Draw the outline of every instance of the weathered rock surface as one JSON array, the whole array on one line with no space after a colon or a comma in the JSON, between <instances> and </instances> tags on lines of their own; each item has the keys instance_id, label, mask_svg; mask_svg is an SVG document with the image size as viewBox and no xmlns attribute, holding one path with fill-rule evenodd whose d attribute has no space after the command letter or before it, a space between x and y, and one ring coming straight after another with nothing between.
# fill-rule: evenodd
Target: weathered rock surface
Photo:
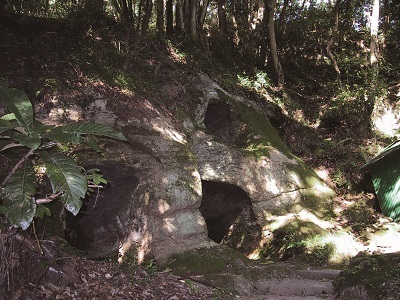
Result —
<instances>
[{"instance_id":1,"label":"weathered rock surface","mask_svg":"<svg viewBox=\"0 0 400 300\"><path fill-rule=\"evenodd\" d=\"M96 166L103 170L110 186L88 202L79 218L70 218L68 224L74 243L91 257L125 253L133 246L137 247L140 260L153 257L163 263L175 253L201 248L217 247L221 242L246 254L256 253L265 239L269 239L268 226L274 217L290 213L293 218L306 211L320 218L329 212L330 199L334 194L316 174L290 152L280 139L262 110L250 100L231 96L205 75L201 74L197 79L196 88L202 96L188 95L186 102L177 108L161 108L144 99L136 97L127 103L101 102L96 112L85 112L86 118L102 113L106 124L115 124L126 136L128 143L104 141L105 155L101 157L88 156L82 158L87 165Z\"/></svg>"}]
</instances>

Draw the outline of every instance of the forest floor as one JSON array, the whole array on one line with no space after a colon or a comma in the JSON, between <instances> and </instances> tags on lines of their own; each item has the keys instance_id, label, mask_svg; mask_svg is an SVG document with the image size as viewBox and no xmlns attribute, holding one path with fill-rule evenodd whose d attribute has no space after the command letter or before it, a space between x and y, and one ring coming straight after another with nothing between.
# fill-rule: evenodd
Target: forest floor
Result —
<instances>
[{"instance_id":1,"label":"forest floor","mask_svg":"<svg viewBox=\"0 0 400 300\"><path fill-rule=\"evenodd\" d=\"M91 261L72 252L54 251L54 264L38 267L37 262L41 250L36 246L34 232L28 232L32 242L19 238L9 257L27 257L25 263L15 268L14 273L7 273L4 279L9 283L7 294L0 294L0 299L144 299L166 299L170 300L205 299L333 299L332 279L338 272L334 270L308 265L296 259L275 263L282 271L275 274L278 281L270 280L251 282L237 274L231 281L235 285L224 287L200 278L182 278L165 271L159 271L155 264L132 265L128 268L121 267L116 261ZM147 62L149 70L135 69L139 74L140 81L134 83L143 95L150 94L157 97L157 87L152 81L172 80L162 78L163 74L173 73L176 81L187 81L187 70L195 66L196 71L210 67L196 62L182 71L162 56L171 55L181 62L186 59L189 65L190 56L157 43L144 40L129 43L129 36L119 37L88 31L85 37L94 47L88 50L87 46L70 36L61 39L58 32L31 33L6 30L1 34L0 49L3 54L0 63L0 78L18 86L25 86L36 103L50 105L49 95L69 95L72 99L90 101L82 91L90 89L88 83L106 81L118 75L119 87L107 88L107 84L92 89L93 95L98 88L111 93L124 89L123 84L130 84L133 78L119 72ZM337 192L336 204L341 210L337 220L338 226L347 227L357 235L367 227L374 228L383 217L376 209L376 202L372 196L361 192L357 186L361 176L356 171L366 160L360 153L360 146L372 153L384 142L371 137L359 127L355 128L351 122L334 122L336 118L322 120L322 125L310 120L311 116L317 116L326 109L326 100L317 95L305 95L305 89L292 86L285 91L268 90L285 101L289 98L298 102L288 115L286 111L271 115L271 122L292 151L320 173ZM213 67L209 74L223 86L253 95L253 91L243 91L236 83L228 82L223 66ZM102 70L110 73L93 76L94 58L100 57L98 62L107 63ZM128 49L135 54L123 56L114 49L105 49L104 43ZM310 81L307 90L319 91L319 87ZM266 273L271 269L271 265L260 265ZM294 287L300 294L292 293ZM65 274L59 273L59 266ZM357 192L349 193L350 188ZM30 247L21 248L28 243ZM237 295L235 289L241 291Z\"/></svg>"},{"instance_id":2,"label":"forest floor","mask_svg":"<svg viewBox=\"0 0 400 300\"><path fill-rule=\"evenodd\" d=\"M340 270L306 264L300 260L295 259L282 262L251 262L242 265L233 272L228 270L223 273L186 276L181 277L172 274L169 270L159 271L154 264L132 265L120 265L115 261L97 261L87 260L83 257L65 253L51 262L44 268L37 265L37 261L41 258L38 251L32 248L27 252L25 247L18 252L24 252L25 260L17 275L20 281L15 289L0 295L0 299L25 299L134 299L143 300L147 299L162 300L206 300L253 299L264 300L273 299L277 300L304 299L334 299L333 279L339 274Z\"/></svg>"}]
</instances>

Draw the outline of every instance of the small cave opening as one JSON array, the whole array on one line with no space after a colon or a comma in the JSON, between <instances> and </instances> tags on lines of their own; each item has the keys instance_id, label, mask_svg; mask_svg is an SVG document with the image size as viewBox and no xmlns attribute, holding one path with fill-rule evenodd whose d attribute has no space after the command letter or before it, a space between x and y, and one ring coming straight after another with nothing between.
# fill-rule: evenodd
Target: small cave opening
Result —
<instances>
[{"instance_id":1,"label":"small cave opening","mask_svg":"<svg viewBox=\"0 0 400 300\"><path fill-rule=\"evenodd\" d=\"M261 234L262 230L256 219L252 206L251 200L247 193L241 188L233 184L208 181L202 181L203 195L202 201L199 209L203 216L206 222L209 238L218 243L225 244L246 254L249 253L257 247L261 240Z\"/></svg>"},{"instance_id":2,"label":"small cave opening","mask_svg":"<svg viewBox=\"0 0 400 300\"><path fill-rule=\"evenodd\" d=\"M240 126L240 118L231 106L225 102L222 101L210 100L206 110L204 120L204 124L208 130L222 142L228 144L234 144L240 132L239 131L242 126Z\"/></svg>"},{"instance_id":3,"label":"small cave opening","mask_svg":"<svg viewBox=\"0 0 400 300\"><path fill-rule=\"evenodd\" d=\"M123 237L123 233L122 223L118 217L121 213L129 210L130 201L124 200L139 184L139 179L135 174L135 168L128 166L123 166L116 164L103 163L101 166L94 164L85 165L85 169L100 169L102 174L108 183L103 190L91 193L83 200L81 209L75 217L70 213L66 213L66 227L64 231L66 241L74 247L85 252L89 255L97 253L105 252L115 247Z\"/></svg>"}]
</instances>

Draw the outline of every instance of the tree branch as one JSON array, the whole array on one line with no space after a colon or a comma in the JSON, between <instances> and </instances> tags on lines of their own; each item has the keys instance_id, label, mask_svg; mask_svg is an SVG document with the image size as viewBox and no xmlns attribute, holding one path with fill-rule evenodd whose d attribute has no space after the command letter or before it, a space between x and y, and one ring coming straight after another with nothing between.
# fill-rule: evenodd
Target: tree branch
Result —
<instances>
[{"instance_id":1,"label":"tree branch","mask_svg":"<svg viewBox=\"0 0 400 300\"><path fill-rule=\"evenodd\" d=\"M58 192L60 193L53 194L47 197L39 199L36 199L35 202L37 204L43 204L52 202L54 200L64 192Z\"/></svg>"}]
</instances>

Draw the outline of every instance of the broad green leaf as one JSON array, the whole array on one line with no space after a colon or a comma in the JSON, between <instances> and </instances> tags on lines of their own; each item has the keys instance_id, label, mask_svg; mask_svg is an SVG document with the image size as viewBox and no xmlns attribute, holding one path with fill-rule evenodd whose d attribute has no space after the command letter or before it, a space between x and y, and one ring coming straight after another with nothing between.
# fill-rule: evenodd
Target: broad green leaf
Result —
<instances>
[{"instance_id":1,"label":"broad green leaf","mask_svg":"<svg viewBox=\"0 0 400 300\"><path fill-rule=\"evenodd\" d=\"M2 133L14 128L15 127L11 122L0 119L0 133Z\"/></svg>"},{"instance_id":2,"label":"broad green leaf","mask_svg":"<svg viewBox=\"0 0 400 300\"><path fill-rule=\"evenodd\" d=\"M33 133L40 135L44 133L45 131L55 127L52 125L46 125L41 122L37 120L34 120L33 123Z\"/></svg>"},{"instance_id":3,"label":"broad green leaf","mask_svg":"<svg viewBox=\"0 0 400 300\"><path fill-rule=\"evenodd\" d=\"M26 146L35 150L41 145L42 140L38 135L34 134L28 135L20 133L15 131L12 131L8 133L8 136L17 141L22 145Z\"/></svg>"},{"instance_id":4,"label":"broad green leaf","mask_svg":"<svg viewBox=\"0 0 400 300\"><path fill-rule=\"evenodd\" d=\"M85 138L83 141L83 143L84 145L89 147L95 151L99 153L102 151L94 136L93 138L90 134L89 138Z\"/></svg>"},{"instance_id":5,"label":"broad green leaf","mask_svg":"<svg viewBox=\"0 0 400 300\"><path fill-rule=\"evenodd\" d=\"M3 215L7 214L8 210L5 206L0 206L0 214L5 214Z\"/></svg>"},{"instance_id":6,"label":"broad green leaf","mask_svg":"<svg viewBox=\"0 0 400 300\"><path fill-rule=\"evenodd\" d=\"M36 177L29 162L25 161L22 165L11 177L5 187L5 191L6 191L3 205L6 211L6 216L8 219L14 226L22 228L24 230L28 228L34 218L36 210L36 204L32 198L36 192Z\"/></svg>"},{"instance_id":7,"label":"broad green leaf","mask_svg":"<svg viewBox=\"0 0 400 300\"><path fill-rule=\"evenodd\" d=\"M0 117L0 120L10 121L12 120L16 120L15 114L14 113L10 113L5 115L4 115Z\"/></svg>"},{"instance_id":8,"label":"broad green leaf","mask_svg":"<svg viewBox=\"0 0 400 300\"><path fill-rule=\"evenodd\" d=\"M16 89L12 89L8 87L4 84L0 82L0 100L3 104L9 111L9 112L13 113L20 126L22 126L26 131L30 133L33 128L33 108L31 103L27 96L23 91Z\"/></svg>"},{"instance_id":9,"label":"broad green leaf","mask_svg":"<svg viewBox=\"0 0 400 300\"><path fill-rule=\"evenodd\" d=\"M43 218L45 216L51 216L51 212L50 209L43 205L37 205L37 207L35 217Z\"/></svg>"},{"instance_id":10,"label":"broad green leaf","mask_svg":"<svg viewBox=\"0 0 400 300\"><path fill-rule=\"evenodd\" d=\"M57 127L57 130L61 130L65 133L73 133L81 135L89 134L94 135L104 136L120 140L126 141L126 139L122 133L105 124L99 124L92 122L87 123L74 123L63 126Z\"/></svg>"},{"instance_id":11,"label":"broad green leaf","mask_svg":"<svg viewBox=\"0 0 400 300\"><path fill-rule=\"evenodd\" d=\"M80 172L80 168L73 159L64 154L54 150L50 151L41 150L39 154L46 168L46 173L50 180L53 188L53 193L63 192L59 199L64 203L65 208L74 215L77 215L82 205L82 201L81 198L84 198L87 190L87 181L85 176Z\"/></svg>"},{"instance_id":12,"label":"broad green leaf","mask_svg":"<svg viewBox=\"0 0 400 300\"><path fill-rule=\"evenodd\" d=\"M62 130L62 126L61 126L51 129L51 130L42 136L50 140L57 142L61 144L67 144L71 143L76 145L81 143L82 141L82 137L80 132L65 132Z\"/></svg>"},{"instance_id":13,"label":"broad green leaf","mask_svg":"<svg viewBox=\"0 0 400 300\"><path fill-rule=\"evenodd\" d=\"M94 184L98 185L103 184L107 185L108 183L106 179L102 177L98 176L96 177L94 177L93 180Z\"/></svg>"}]
</instances>

